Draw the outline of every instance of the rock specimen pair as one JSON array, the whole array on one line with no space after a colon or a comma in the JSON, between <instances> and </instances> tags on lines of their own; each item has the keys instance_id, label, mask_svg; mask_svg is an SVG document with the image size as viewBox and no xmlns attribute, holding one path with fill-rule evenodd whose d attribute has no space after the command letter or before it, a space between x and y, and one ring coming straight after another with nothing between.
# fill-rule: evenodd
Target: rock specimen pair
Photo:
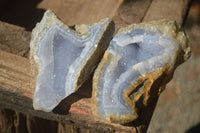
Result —
<instances>
[{"instance_id":1,"label":"rock specimen pair","mask_svg":"<svg viewBox=\"0 0 200 133\"><path fill-rule=\"evenodd\" d=\"M52 11L48 10L44 15L43 19L36 26L32 33L32 37L30 45L31 49L30 60L31 58L32 74L31 87L35 89L33 105L35 109L43 110L49 112L53 110L63 99L76 91L87 79L97 65L93 79L92 106L93 114L100 117L105 120L121 124L133 121L138 117L138 110L143 107L149 104L152 98L160 93L171 78L176 67L188 59L190 55L190 48L187 43L187 39L181 28L176 22L164 20L138 24L133 24L120 29L112 40L114 29L114 23L108 18L104 19L98 23L87 25L79 25L75 26L74 30L65 25L56 17Z\"/></svg>"}]
</instances>

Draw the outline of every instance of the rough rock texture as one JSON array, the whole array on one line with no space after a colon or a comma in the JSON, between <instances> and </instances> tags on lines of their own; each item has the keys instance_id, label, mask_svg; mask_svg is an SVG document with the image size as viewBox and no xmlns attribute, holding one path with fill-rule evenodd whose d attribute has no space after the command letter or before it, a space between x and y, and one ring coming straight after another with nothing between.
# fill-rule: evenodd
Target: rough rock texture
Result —
<instances>
[{"instance_id":1,"label":"rough rock texture","mask_svg":"<svg viewBox=\"0 0 200 133\"><path fill-rule=\"evenodd\" d=\"M71 29L67 26L62 23L55 15L52 11L49 10L45 12L43 19L37 24L32 33L32 36L30 44L31 49L30 52L30 57L32 69L32 74L31 87L34 91L35 88L33 105L35 109L43 110L49 112L59 104L59 102L72 93L76 91L89 76L92 71L96 66L102 57L104 52L108 46L109 42L111 39L114 29L114 25L112 21L107 18L97 23L89 25L79 25L75 26L75 31Z\"/></svg>"},{"instance_id":2,"label":"rough rock texture","mask_svg":"<svg viewBox=\"0 0 200 133\"><path fill-rule=\"evenodd\" d=\"M93 83L93 92L92 97L93 113L101 118L112 122L124 124L137 119L139 111L151 101L151 99L160 94L165 87L166 83L172 78L175 68L190 57L190 48L187 43L187 38L179 25L173 21L162 20L160 21L155 21L147 23L138 24L134 24L120 29L116 36L112 40L108 49L105 53L103 58L95 72Z\"/></svg>"}]
</instances>

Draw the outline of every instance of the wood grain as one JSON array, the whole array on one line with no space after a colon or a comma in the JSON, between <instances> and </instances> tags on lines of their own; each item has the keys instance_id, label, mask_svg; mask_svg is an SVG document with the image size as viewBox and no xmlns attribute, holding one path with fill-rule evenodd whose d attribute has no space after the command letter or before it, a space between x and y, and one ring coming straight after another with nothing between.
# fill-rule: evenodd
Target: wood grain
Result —
<instances>
[{"instance_id":1,"label":"wood grain","mask_svg":"<svg viewBox=\"0 0 200 133\"><path fill-rule=\"evenodd\" d=\"M115 29L117 30L123 26L128 25L134 23L140 23L143 19L143 18L148 10L148 9L151 4L152 0L128 0L130 1L125 1L121 4L119 8L112 19L114 20L115 24Z\"/></svg>"},{"instance_id":2,"label":"wood grain","mask_svg":"<svg viewBox=\"0 0 200 133\"><path fill-rule=\"evenodd\" d=\"M187 13L189 6L189 4L191 0L153 0L153 1L147 13L144 18L143 22L151 21L154 20L165 19L174 20L180 23L181 24L183 24L184 19Z\"/></svg>"},{"instance_id":3,"label":"wood grain","mask_svg":"<svg viewBox=\"0 0 200 133\"><path fill-rule=\"evenodd\" d=\"M0 51L0 86L1 86L9 90L17 92L22 92L28 94L32 94L29 86L30 78L30 67L29 60L20 56L19 56L9 53L2 51Z\"/></svg>"},{"instance_id":4,"label":"wood grain","mask_svg":"<svg viewBox=\"0 0 200 133\"><path fill-rule=\"evenodd\" d=\"M31 33L27 31L24 30L26 29L18 26L17 26L2 22L1 20L0 22L0 50L2 50L8 52L13 53L17 55L24 56L26 56L27 52L29 49L29 42L31 37Z\"/></svg>"},{"instance_id":5,"label":"wood grain","mask_svg":"<svg viewBox=\"0 0 200 133\"><path fill-rule=\"evenodd\" d=\"M88 24L92 23L97 22L102 19L106 17L108 17L112 18L120 5L123 1L123 0L79 0L43 0L41 4L39 4L38 8L42 8L49 9L53 10L59 18L68 25L70 26L80 24Z\"/></svg>"}]
</instances>

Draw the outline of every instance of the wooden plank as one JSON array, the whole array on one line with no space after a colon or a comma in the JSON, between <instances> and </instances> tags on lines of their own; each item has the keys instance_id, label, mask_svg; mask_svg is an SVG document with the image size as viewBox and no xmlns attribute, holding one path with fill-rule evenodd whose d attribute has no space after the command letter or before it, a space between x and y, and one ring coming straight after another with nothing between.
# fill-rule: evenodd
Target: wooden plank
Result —
<instances>
[{"instance_id":1,"label":"wooden plank","mask_svg":"<svg viewBox=\"0 0 200 133\"><path fill-rule=\"evenodd\" d=\"M127 0L122 3L112 19L114 20L115 24L115 28L117 31L120 27L134 23L140 23L148 10L148 9L151 4L152 0L129 0L129 1Z\"/></svg>"},{"instance_id":2,"label":"wooden plank","mask_svg":"<svg viewBox=\"0 0 200 133\"><path fill-rule=\"evenodd\" d=\"M43 118L57 121L77 126L96 130L101 131L111 131L109 132L115 131L134 132L136 131L134 127L125 127L121 125L109 123L99 119L95 118L91 113L91 106L89 98L82 98L88 96L84 93L88 83L78 90L79 91L66 99L64 101L70 105L69 109L66 104L66 115L57 115L53 113L47 113L42 111L38 111L34 110L32 106L32 102L33 92L29 89L30 73L30 65L29 60L19 56L9 53L0 50L0 87L1 85L0 92L0 106L6 108L11 109L22 112L22 113L29 114ZM86 81L89 82L91 81Z\"/></svg>"},{"instance_id":3,"label":"wooden plank","mask_svg":"<svg viewBox=\"0 0 200 133\"><path fill-rule=\"evenodd\" d=\"M29 85L30 87L29 81L30 83L30 65L28 60L22 57L9 53L2 51L0 51L0 86L1 86L9 90L11 90L15 92L22 92L28 95L32 94Z\"/></svg>"},{"instance_id":4,"label":"wooden plank","mask_svg":"<svg viewBox=\"0 0 200 133\"><path fill-rule=\"evenodd\" d=\"M27 52L29 49L29 42L31 37L31 33L27 31L24 30L26 29L18 26L17 26L5 23L1 21L0 22L0 48L1 50L16 54L22 56L26 56Z\"/></svg>"},{"instance_id":5,"label":"wooden plank","mask_svg":"<svg viewBox=\"0 0 200 133\"><path fill-rule=\"evenodd\" d=\"M26 126L23 128L28 130L24 133L28 133L26 132L31 133L56 133L58 130L58 123L55 121L50 121L46 119L43 119L39 117L36 117L32 115L26 115L26 122L25 120ZM20 131L19 133L21 133Z\"/></svg>"},{"instance_id":6,"label":"wooden plank","mask_svg":"<svg viewBox=\"0 0 200 133\"><path fill-rule=\"evenodd\" d=\"M21 112L25 114L30 114L42 118L50 120L59 121L59 122L68 124L76 126L81 128L85 128L92 129L97 131L106 132L112 132L116 131L123 132L136 132L136 129L133 127L127 127L121 126L123 125L109 123L96 118L92 116L86 114L82 114L71 111L68 114L64 115L60 115L52 113L48 113L41 111L35 111L32 106L32 99L16 93L8 91L4 88L1 88L0 86L0 106L5 108L15 110ZM84 102L90 99L82 99L82 102L77 102L80 104L86 103Z\"/></svg>"},{"instance_id":7,"label":"wooden plank","mask_svg":"<svg viewBox=\"0 0 200 133\"><path fill-rule=\"evenodd\" d=\"M16 132L15 128L16 129L14 122L13 123L14 119L13 116L16 115L14 111L9 110L5 109L0 109L0 117L1 115L0 120L1 123L2 121L1 129L0 131L4 133L8 132L9 133Z\"/></svg>"},{"instance_id":8,"label":"wooden plank","mask_svg":"<svg viewBox=\"0 0 200 133\"><path fill-rule=\"evenodd\" d=\"M45 119L43 119L29 115L26 115L17 111L15 111L7 109L1 109L0 107L0 121L2 125L1 126L0 131L3 133L38 133L42 133L46 132L51 133L55 133L57 130L58 126L57 122L53 121L49 121Z\"/></svg>"},{"instance_id":9,"label":"wooden plank","mask_svg":"<svg viewBox=\"0 0 200 133\"><path fill-rule=\"evenodd\" d=\"M187 13L189 6L189 4L191 0L153 0L153 1L147 13L144 18L143 22L145 22L155 20L164 19L175 20L181 24L182 24Z\"/></svg>"},{"instance_id":10,"label":"wooden plank","mask_svg":"<svg viewBox=\"0 0 200 133\"><path fill-rule=\"evenodd\" d=\"M70 26L78 24L88 24L92 23L97 22L101 19L108 17L112 18L120 5L123 1L124 0L55 0L43 0L41 4L39 4L38 8L50 9L54 11L58 17L62 19L66 24Z\"/></svg>"}]
</instances>

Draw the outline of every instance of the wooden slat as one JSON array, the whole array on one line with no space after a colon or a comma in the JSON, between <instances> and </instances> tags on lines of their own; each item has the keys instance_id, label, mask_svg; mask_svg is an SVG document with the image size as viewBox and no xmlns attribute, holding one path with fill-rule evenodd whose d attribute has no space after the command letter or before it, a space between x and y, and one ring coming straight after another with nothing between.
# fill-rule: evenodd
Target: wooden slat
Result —
<instances>
[{"instance_id":1,"label":"wooden slat","mask_svg":"<svg viewBox=\"0 0 200 133\"><path fill-rule=\"evenodd\" d=\"M54 11L58 17L60 17L68 26L79 24L88 24L92 23L97 22L101 19L108 17L112 18L120 5L123 1L124 0L43 0L41 4L37 7L40 8L50 9Z\"/></svg>"},{"instance_id":2,"label":"wooden slat","mask_svg":"<svg viewBox=\"0 0 200 133\"><path fill-rule=\"evenodd\" d=\"M1 21L0 22L0 49L7 52L13 53L17 55L24 56L26 56L27 52L29 49L29 42L31 37L31 33L27 31L24 30L26 29L18 26L17 26L5 23Z\"/></svg>"},{"instance_id":3,"label":"wooden slat","mask_svg":"<svg viewBox=\"0 0 200 133\"><path fill-rule=\"evenodd\" d=\"M134 23L140 23L148 10L148 9L151 4L152 0L126 0L128 1L124 1L119 8L115 14L115 15L112 19L114 20L115 24L115 28L117 31L120 27Z\"/></svg>"},{"instance_id":4,"label":"wooden slat","mask_svg":"<svg viewBox=\"0 0 200 133\"><path fill-rule=\"evenodd\" d=\"M0 108L0 122L2 125L0 126L1 132L2 133L46 133L44 132L52 133L56 133L58 126L57 122L55 121L51 121L30 115L26 115L15 110L3 109Z\"/></svg>"},{"instance_id":5,"label":"wooden slat","mask_svg":"<svg viewBox=\"0 0 200 133\"><path fill-rule=\"evenodd\" d=\"M164 19L175 20L181 24L182 24L186 14L187 14L187 9L188 11L189 4L191 0L153 0L153 1L147 13L144 18L143 22L145 22L155 20Z\"/></svg>"},{"instance_id":6,"label":"wooden slat","mask_svg":"<svg viewBox=\"0 0 200 133\"><path fill-rule=\"evenodd\" d=\"M19 56L9 53L2 51L0 51L0 86L1 86L9 90L11 90L15 92L23 92L28 94L32 94L32 90L30 90L30 84L29 86L30 78L30 67L29 60L20 56Z\"/></svg>"}]
</instances>

